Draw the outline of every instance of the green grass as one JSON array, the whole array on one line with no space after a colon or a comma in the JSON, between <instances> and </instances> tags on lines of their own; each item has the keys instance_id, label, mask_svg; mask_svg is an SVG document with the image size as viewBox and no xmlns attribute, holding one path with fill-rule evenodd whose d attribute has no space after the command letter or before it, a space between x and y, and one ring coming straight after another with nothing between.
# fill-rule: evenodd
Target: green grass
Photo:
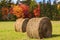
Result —
<instances>
[{"instance_id":1,"label":"green grass","mask_svg":"<svg viewBox=\"0 0 60 40\"><path fill-rule=\"evenodd\" d=\"M0 22L0 40L38 40L36 39L32 39L28 37L26 33L15 32L14 29L14 22ZM52 37L50 38L44 38L44 40L60 40L60 21L52 21L53 33Z\"/></svg>"}]
</instances>

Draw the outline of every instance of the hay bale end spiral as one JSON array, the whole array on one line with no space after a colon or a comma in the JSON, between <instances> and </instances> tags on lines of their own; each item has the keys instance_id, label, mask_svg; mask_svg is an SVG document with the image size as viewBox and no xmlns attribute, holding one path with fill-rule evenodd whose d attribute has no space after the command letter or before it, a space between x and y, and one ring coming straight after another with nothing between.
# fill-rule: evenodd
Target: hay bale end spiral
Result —
<instances>
[{"instance_id":1,"label":"hay bale end spiral","mask_svg":"<svg viewBox=\"0 0 60 40\"><path fill-rule=\"evenodd\" d=\"M41 18L34 18L30 19L28 23L27 24L27 28L26 29L27 35L31 38L45 38L53 36L52 35L52 26L49 18L47 17L43 17Z\"/></svg>"},{"instance_id":2,"label":"hay bale end spiral","mask_svg":"<svg viewBox=\"0 0 60 40\"><path fill-rule=\"evenodd\" d=\"M18 32L26 32L26 26L29 19L30 18L24 18L26 19L23 18L19 18L21 19L17 19L15 23L15 31Z\"/></svg>"}]
</instances>

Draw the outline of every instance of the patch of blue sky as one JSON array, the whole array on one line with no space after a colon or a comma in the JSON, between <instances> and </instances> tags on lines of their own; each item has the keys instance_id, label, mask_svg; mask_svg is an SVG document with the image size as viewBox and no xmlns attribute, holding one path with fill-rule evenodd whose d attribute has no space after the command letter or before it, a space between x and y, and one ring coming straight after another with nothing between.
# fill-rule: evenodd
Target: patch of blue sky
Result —
<instances>
[{"instance_id":1,"label":"patch of blue sky","mask_svg":"<svg viewBox=\"0 0 60 40\"><path fill-rule=\"evenodd\" d=\"M36 0L36 2L43 2L43 0ZM16 3L17 0L12 0L12 2ZM53 1L55 0L51 0L51 4L53 4ZM48 0L45 0L46 4ZM59 2L60 0L56 1Z\"/></svg>"}]
</instances>

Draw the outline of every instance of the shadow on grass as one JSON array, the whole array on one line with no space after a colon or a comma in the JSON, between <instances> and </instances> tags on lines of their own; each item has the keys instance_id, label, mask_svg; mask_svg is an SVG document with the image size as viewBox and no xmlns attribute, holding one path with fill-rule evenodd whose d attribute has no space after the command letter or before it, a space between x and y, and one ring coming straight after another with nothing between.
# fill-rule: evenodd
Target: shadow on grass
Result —
<instances>
[{"instance_id":1,"label":"shadow on grass","mask_svg":"<svg viewBox=\"0 0 60 40\"><path fill-rule=\"evenodd\" d=\"M60 34L52 34L52 37L44 38L46 39L53 38L60 37Z\"/></svg>"},{"instance_id":2,"label":"shadow on grass","mask_svg":"<svg viewBox=\"0 0 60 40\"><path fill-rule=\"evenodd\" d=\"M55 37L60 37L60 34L54 34L53 33L52 38Z\"/></svg>"}]
</instances>

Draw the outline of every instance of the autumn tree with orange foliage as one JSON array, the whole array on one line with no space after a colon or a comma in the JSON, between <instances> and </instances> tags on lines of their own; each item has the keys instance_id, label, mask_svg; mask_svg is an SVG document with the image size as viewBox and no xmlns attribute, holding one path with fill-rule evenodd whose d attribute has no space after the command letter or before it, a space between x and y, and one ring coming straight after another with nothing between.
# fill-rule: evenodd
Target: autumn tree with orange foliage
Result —
<instances>
[{"instance_id":1,"label":"autumn tree with orange foliage","mask_svg":"<svg viewBox=\"0 0 60 40\"><path fill-rule=\"evenodd\" d=\"M13 7L13 14L18 18L24 17L23 13L23 9L20 7L18 6L20 5L17 5Z\"/></svg>"},{"instance_id":2,"label":"autumn tree with orange foliage","mask_svg":"<svg viewBox=\"0 0 60 40\"><path fill-rule=\"evenodd\" d=\"M29 7L27 5L23 4L18 4L20 5L16 5L11 8L13 10L10 10L10 14L11 13L17 17L18 18L28 18L29 16L29 11L28 13Z\"/></svg>"},{"instance_id":3,"label":"autumn tree with orange foliage","mask_svg":"<svg viewBox=\"0 0 60 40\"><path fill-rule=\"evenodd\" d=\"M40 5L37 5L37 6L33 11L35 17L40 17Z\"/></svg>"},{"instance_id":4,"label":"autumn tree with orange foliage","mask_svg":"<svg viewBox=\"0 0 60 40\"><path fill-rule=\"evenodd\" d=\"M8 7L2 7L2 19L5 20L7 19L8 21L8 11L9 11Z\"/></svg>"},{"instance_id":5,"label":"autumn tree with orange foliage","mask_svg":"<svg viewBox=\"0 0 60 40\"><path fill-rule=\"evenodd\" d=\"M30 17L29 10L29 6L28 6L24 4L22 4L18 5L23 9L24 17L25 18L29 18Z\"/></svg>"}]
</instances>

